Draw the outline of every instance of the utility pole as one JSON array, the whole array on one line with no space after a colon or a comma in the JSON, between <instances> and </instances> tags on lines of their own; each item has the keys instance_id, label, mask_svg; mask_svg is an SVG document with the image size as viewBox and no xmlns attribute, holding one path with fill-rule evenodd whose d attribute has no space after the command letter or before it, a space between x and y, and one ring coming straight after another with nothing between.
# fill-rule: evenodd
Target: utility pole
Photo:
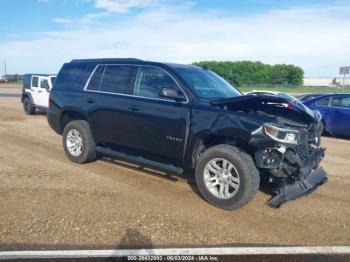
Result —
<instances>
[{"instance_id":1,"label":"utility pole","mask_svg":"<svg viewBox=\"0 0 350 262\"><path fill-rule=\"evenodd\" d=\"M6 60L4 60L4 75L5 73L4 77L6 77L7 73L6 64Z\"/></svg>"}]
</instances>

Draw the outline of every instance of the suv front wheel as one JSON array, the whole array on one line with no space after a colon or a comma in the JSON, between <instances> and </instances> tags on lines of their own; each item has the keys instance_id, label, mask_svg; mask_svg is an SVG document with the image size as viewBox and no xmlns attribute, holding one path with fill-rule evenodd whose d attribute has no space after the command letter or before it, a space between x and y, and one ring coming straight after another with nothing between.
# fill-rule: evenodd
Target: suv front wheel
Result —
<instances>
[{"instance_id":1,"label":"suv front wheel","mask_svg":"<svg viewBox=\"0 0 350 262\"><path fill-rule=\"evenodd\" d=\"M65 152L68 158L72 161L78 163L85 163L93 161L96 157L96 146L93 138L91 132L88 122L81 120L76 120L68 123L65 127L63 133L63 144Z\"/></svg>"},{"instance_id":2,"label":"suv front wheel","mask_svg":"<svg viewBox=\"0 0 350 262\"><path fill-rule=\"evenodd\" d=\"M196 166L195 174L196 178L196 182L200 192L204 198L206 200L213 205L223 209L231 210L239 208L251 201L258 191L260 180L259 174L251 157L243 151L235 147L228 145L218 145L210 148L201 154Z\"/></svg>"}]
</instances>

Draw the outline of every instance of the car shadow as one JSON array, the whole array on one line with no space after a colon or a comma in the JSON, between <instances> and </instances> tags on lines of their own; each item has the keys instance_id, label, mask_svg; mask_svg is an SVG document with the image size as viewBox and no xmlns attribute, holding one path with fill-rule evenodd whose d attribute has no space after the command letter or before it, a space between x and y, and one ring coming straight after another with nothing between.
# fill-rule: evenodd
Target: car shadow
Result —
<instances>
[{"instance_id":1,"label":"car shadow","mask_svg":"<svg viewBox=\"0 0 350 262\"><path fill-rule=\"evenodd\" d=\"M148 175L164 179L173 182L177 182L181 176L179 176L172 174L166 173L156 170L152 169L148 167L139 165L136 163L129 162L123 161L118 159L105 156L100 156L98 159L103 162L109 163L117 166L125 168L129 170L141 172L147 175Z\"/></svg>"},{"instance_id":2,"label":"car shadow","mask_svg":"<svg viewBox=\"0 0 350 262\"><path fill-rule=\"evenodd\" d=\"M141 172L144 174L163 179L167 180L171 182L177 182L180 180L184 181L196 195L205 201L198 188L195 179L194 170L186 169L182 175L173 174L167 173L149 168L144 166L141 166L136 163L128 162L123 161L112 157L100 156L99 159L100 161L112 164L132 171ZM273 197L274 193L274 187L267 181L268 175L261 174L260 184L259 191L269 196Z\"/></svg>"}]
</instances>

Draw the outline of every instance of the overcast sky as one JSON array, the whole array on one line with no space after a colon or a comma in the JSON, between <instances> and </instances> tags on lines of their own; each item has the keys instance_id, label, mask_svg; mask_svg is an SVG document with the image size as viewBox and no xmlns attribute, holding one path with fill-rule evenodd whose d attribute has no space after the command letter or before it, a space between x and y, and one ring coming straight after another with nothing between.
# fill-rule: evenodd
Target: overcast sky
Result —
<instances>
[{"instance_id":1,"label":"overcast sky","mask_svg":"<svg viewBox=\"0 0 350 262\"><path fill-rule=\"evenodd\" d=\"M305 76L337 76L339 66L350 65L350 1L344 1L260 0L197 0L187 1L163 0L0 0L0 60L6 59L8 73L38 72L43 73L57 73L63 63L76 58L117 57L134 57L148 60L185 63L203 60L251 60L274 64L281 63L300 65L305 71ZM0 74L4 74L1 61Z\"/></svg>"}]
</instances>

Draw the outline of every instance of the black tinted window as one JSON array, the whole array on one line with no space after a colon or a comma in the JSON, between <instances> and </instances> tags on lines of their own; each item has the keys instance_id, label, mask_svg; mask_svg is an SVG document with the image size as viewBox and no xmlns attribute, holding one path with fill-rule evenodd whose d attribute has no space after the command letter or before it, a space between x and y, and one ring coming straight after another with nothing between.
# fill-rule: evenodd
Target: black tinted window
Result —
<instances>
[{"instance_id":1,"label":"black tinted window","mask_svg":"<svg viewBox=\"0 0 350 262\"><path fill-rule=\"evenodd\" d=\"M32 80L32 87L38 87L39 80L38 77L33 77Z\"/></svg>"},{"instance_id":2,"label":"black tinted window","mask_svg":"<svg viewBox=\"0 0 350 262\"><path fill-rule=\"evenodd\" d=\"M58 75L55 82L55 88L76 88L81 87L84 85L92 71L93 67L91 65L90 67L84 64L76 63L67 63L69 64L64 64L64 65Z\"/></svg>"},{"instance_id":3,"label":"black tinted window","mask_svg":"<svg viewBox=\"0 0 350 262\"><path fill-rule=\"evenodd\" d=\"M331 104L333 106L341 107L350 108L350 97L336 97L338 98L333 98Z\"/></svg>"},{"instance_id":4,"label":"black tinted window","mask_svg":"<svg viewBox=\"0 0 350 262\"><path fill-rule=\"evenodd\" d=\"M323 106L329 106L330 98L326 98L322 99L315 103L318 105Z\"/></svg>"},{"instance_id":5,"label":"black tinted window","mask_svg":"<svg viewBox=\"0 0 350 262\"><path fill-rule=\"evenodd\" d=\"M105 66L98 66L95 71L91 79L90 80L89 84L87 88L89 90L100 90L100 88L103 72L104 74Z\"/></svg>"},{"instance_id":6,"label":"black tinted window","mask_svg":"<svg viewBox=\"0 0 350 262\"><path fill-rule=\"evenodd\" d=\"M49 89L49 84L47 79L41 79L40 83L40 87L45 89Z\"/></svg>"},{"instance_id":7,"label":"black tinted window","mask_svg":"<svg viewBox=\"0 0 350 262\"><path fill-rule=\"evenodd\" d=\"M138 72L136 82L135 84L134 95L139 96L153 98L160 98L160 93L162 88L172 88L179 89L176 83L171 77L168 73L158 68L144 66L140 66Z\"/></svg>"},{"instance_id":8,"label":"black tinted window","mask_svg":"<svg viewBox=\"0 0 350 262\"><path fill-rule=\"evenodd\" d=\"M31 76L29 75L25 75L24 77L23 84L24 88L30 88L30 86Z\"/></svg>"},{"instance_id":9,"label":"black tinted window","mask_svg":"<svg viewBox=\"0 0 350 262\"><path fill-rule=\"evenodd\" d=\"M105 70L103 74L102 81L100 88L101 91L114 93L127 94L132 94L132 91L134 84L137 68L136 66L114 65L107 65Z\"/></svg>"}]
</instances>

